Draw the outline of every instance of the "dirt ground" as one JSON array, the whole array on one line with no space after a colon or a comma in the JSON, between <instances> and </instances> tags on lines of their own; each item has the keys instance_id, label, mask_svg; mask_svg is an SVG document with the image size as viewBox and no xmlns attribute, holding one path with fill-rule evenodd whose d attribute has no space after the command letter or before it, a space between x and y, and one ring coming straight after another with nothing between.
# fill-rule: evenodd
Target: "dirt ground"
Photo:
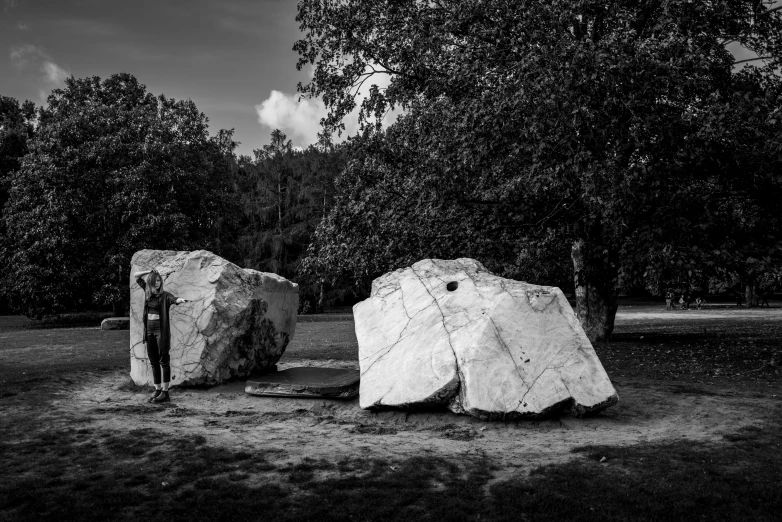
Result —
<instances>
[{"instance_id":1,"label":"dirt ground","mask_svg":"<svg viewBox=\"0 0 782 522\"><path fill-rule=\"evenodd\" d=\"M96 433L151 428L178 437L202 436L209 445L244 451L264 450L277 465L300 462L304 458L336 460L345 457L368 457L399 461L416 454L450 458L487 458L496 466L495 481L545 465L585 458L573 448L589 445L619 445L680 440L714 442L742 428L764 425L769 411L778 411L782 395L777 369L765 369L766 381L750 386L736 386L707 372L710 382L684 377L652 379L642 367L632 366L637 356L627 355L628 365L614 368L611 361L603 360L618 389L619 403L592 418L557 417L538 421L488 422L447 412L363 411L356 400L264 398L244 394L244 382L235 382L206 389L175 389L170 404L158 406L145 403L149 391L131 384L126 367L106 365L105 360L126 355L127 333L67 330L36 333L45 337L23 344L32 334L22 329L0 332L3 340L14 344L0 347L0 363L6 375L32 367L35 359L55 357L45 340L65 338L71 350L79 350L72 336L85 336L95 345L90 356L68 371L0 387L0 414L14 419L32 413L54 428L76 421L90 425ZM782 310L714 310L667 312L644 308L622 311L618 317L619 344L611 345L616 354L631 349L622 347L622 337L640 342L630 347L648 353L659 344L644 345L640 325L660 327L687 323L699 332L718 323L729 329L752 324L782 326ZM294 341L279 365L280 369L296 366L318 366L358 368L356 346L349 321L300 324ZM23 390L33 388L47 390L46 407L31 405ZM780 339L772 333L757 357L777 357ZM724 335L717 331L712 338L704 337L704 343L715 343ZM762 369L769 364L741 357ZM597 347L602 360L609 353ZM674 344L658 343L669 351Z\"/></svg>"},{"instance_id":2,"label":"dirt ground","mask_svg":"<svg viewBox=\"0 0 782 522\"><path fill-rule=\"evenodd\" d=\"M203 436L208 444L235 450L261 449L275 456L277 465L306 458L335 460L357 456L401 460L412 455L428 455L448 458L476 456L487 457L500 468L494 479L534 469L539 466L583 457L571 450L584 445L623 445L674 440L717 441L740 428L762 424L766 413L775 410L782 400L777 393L718 391L675 383L662 385L648 382L630 382L617 386L620 402L596 417L582 419L566 416L539 421L489 422L445 412L410 413L395 411L372 413L359 408L357 399L345 401L313 399L262 398L244 394L244 383L238 382L206 389L177 390L172 393L173 402L162 407L145 404L148 391L134 389L124 372L104 372L62 387L47 413L54 425L72 418L89 418L91 426L101 431L154 428L176 436ZM298 360L295 365L319 364L335 367L351 367L349 362Z\"/></svg>"}]
</instances>

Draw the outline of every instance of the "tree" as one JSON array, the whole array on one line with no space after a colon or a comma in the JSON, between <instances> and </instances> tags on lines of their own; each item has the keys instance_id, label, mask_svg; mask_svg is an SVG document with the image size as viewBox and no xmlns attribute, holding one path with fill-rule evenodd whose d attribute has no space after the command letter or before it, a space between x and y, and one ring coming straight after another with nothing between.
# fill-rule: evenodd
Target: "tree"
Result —
<instances>
[{"instance_id":1,"label":"tree","mask_svg":"<svg viewBox=\"0 0 782 522\"><path fill-rule=\"evenodd\" d=\"M429 199L438 215L470 221L455 252L475 250L472 242L498 230L516 231L516 249L553 237L570 243L578 314L591 340L609 339L613 329L617 290L625 277L634 277L654 249L666 244L679 251L686 247L686 234L679 234L682 242L670 240L683 226L703 225L703 210L691 209L692 193L707 186L713 195L736 183L754 200L758 200L730 155L740 141L728 139L743 114L736 108L728 119L709 119L733 94L745 92L754 73L757 85L776 85L773 72L782 57L782 12L762 1L564 1L418 1L350 0L331 2L302 0L297 19L306 36L294 46L300 55L298 67L315 64L313 80L299 89L307 96L322 96L331 113L322 122L328 131L339 130L341 120L355 107L356 88L377 74L392 76L386 91L375 88L360 106L366 144L373 133L406 149L410 158L406 165L428 165L407 176L377 152L362 157L362 172L375 171L375 180L367 175L352 194L357 214L331 216L335 224L359 219L369 194L399 175L433 188ZM734 59L724 46L735 40L766 59L766 66L751 73L734 71ZM380 131L371 121L399 104L408 112L394 125L425 129L411 138ZM770 171L752 171L777 188L779 158L769 146L758 148L754 157L769 156L774 166ZM320 243L328 247L314 254L324 260L342 244L326 223ZM387 235L364 256L377 258L396 238ZM408 200L420 197L416 190L407 190L398 197ZM448 192L453 179L470 190ZM400 218L410 220L416 214L410 210ZM771 123L774 112L759 115ZM442 204L453 193L452 206Z\"/></svg>"},{"instance_id":2,"label":"tree","mask_svg":"<svg viewBox=\"0 0 782 522\"><path fill-rule=\"evenodd\" d=\"M257 163L263 163L265 168L270 175L270 183L266 185L267 198L271 204L258 210L271 210L275 215L273 232L269 235L271 250L270 265L271 271L278 273L287 261L287 251L285 238L283 234L283 208L288 202L285 194L291 195L289 184L293 180L291 163L293 154L292 142L279 129L275 129L271 136L271 143L254 151Z\"/></svg>"},{"instance_id":3,"label":"tree","mask_svg":"<svg viewBox=\"0 0 782 522\"><path fill-rule=\"evenodd\" d=\"M34 133L35 106L31 101L26 101L20 106L16 99L0 95L0 182L3 188L2 197L0 201L0 207L7 201L7 185L10 174L18 169L20 160L27 152L27 143Z\"/></svg>"},{"instance_id":4,"label":"tree","mask_svg":"<svg viewBox=\"0 0 782 522\"><path fill-rule=\"evenodd\" d=\"M241 230L238 241L240 252L238 256L242 265L259 270L273 272L289 278L297 277L301 285L300 303L309 310L316 309L314 293L319 292L318 283L299 279L299 266L316 226L330 208L333 195L333 180L344 164L341 147L335 147L323 140L318 146L311 146L302 151L294 149L284 133L274 129L270 144L256 150L254 159L243 157L238 159L237 186L237 198L242 211Z\"/></svg>"},{"instance_id":5,"label":"tree","mask_svg":"<svg viewBox=\"0 0 782 522\"><path fill-rule=\"evenodd\" d=\"M2 281L26 313L37 317L70 309L112 304L118 314L128 300L128 270L131 254L142 248L171 249L212 248L215 230L229 194L230 168L227 158L235 145L226 132L210 139L206 119L192 101L179 101L151 94L131 75L122 73L106 78L67 79L64 89L55 89L40 112L37 131L18 171L11 175L10 197L4 219L9 236L4 255L9 264Z\"/></svg>"},{"instance_id":6,"label":"tree","mask_svg":"<svg viewBox=\"0 0 782 522\"><path fill-rule=\"evenodd\" d=\"M0 250L6 239L5 228L2 217L4 212L4 208L7 201L11 174L19 168L21 158L28 152L27 143L34 133L35 106L32 102L26 101L20 106L17 100L9 97L0 96ZM8 306L6 292L0 290L0 310L6 310Z\"/></svg>"},{"instance_id":7,"label":"tree","mask_svg":"<svg viewBox=\"0 0 782 522\"><path fill-rule=\"evenodd\" d=\"M689 286L704 287L709 280L721 290L740 285L749 306L757 304L759 286L767 288L782 265L782 245L780 216L782 211L782 145L782 121L779 117L782 104L782 83L777 75L767 76L757 69L746 69L733 75L730 87L714 93L706 109L688 116L699 119L699 139L716 145L706 152L712 159L709 163L721 166L702 177L701 182L685 185L681 191L683 197L669 202L659 219L669 221L659 228L666 233L664 241L656 239L657 249L665 255L650 255L645 266L640 267L657 285L666 284L686 290Z\"/></svg>"}]
</instances>

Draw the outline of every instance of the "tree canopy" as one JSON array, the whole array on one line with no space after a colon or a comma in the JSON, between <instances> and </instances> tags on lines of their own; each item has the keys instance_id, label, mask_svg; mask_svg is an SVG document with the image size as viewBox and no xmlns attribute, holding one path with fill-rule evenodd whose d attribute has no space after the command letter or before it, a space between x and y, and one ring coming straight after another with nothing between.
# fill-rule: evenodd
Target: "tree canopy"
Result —
<instances>
[{"instance_id":1,"label":"tree canopy","mask_svg":"<svg viewBox=\"0 0 782 522\"><path fill-rule=\"evenodd\" d=\"M23 311L32 316L61 312L87 303L123 305L128 299L127 269L132 254L141 248L192 249L220 246L214 241L226 208L226 197L230 189L230 163L234 144L226 130L210 138L206 118L191 101L179 101L152 94L130 74L115 74L104 80L97 77L66 80L64 88L54 90L40 111L37 130L17 171L10 175L10 191L4 219L9 237L3 255L8 265L2 281Z\"/></svg>"},{"instance_id":2,"label":"tree canopy","mask_svg":"<svg viewBox=\"0 0 782 522\"><path fill-rule=\"evenodd\" d=\"M27 141L34 133L33 121L35 117L35 108L33 102L27 101L20 105L18 101L10 97L0 96L0 180L5 183L10 173L18 169L20 158L27 153Z\"/></svg>"},{"instance_id":3,"label":"tree canopy","mask_svg":"<svg viewBox=\"0 0 782 522\"><path fill-rule=\"evenodd\" d=\"M618 286L668 265L669 272L729 256L738 265L747 251L778 249L778 229L768 225L778 209L780 190L780 81L774 70L782 63L782 12L761 1L506 1L349 0L334 2L301 0L297 18L306 36L296 44L300 67L314 64L313 81L299 88L305 95L322 96L331 113L322 123L331 132L354 107L357 87L377 74L392 76L387 90L374 89L360 107L366 126L356 145L362 152L341 181L340 201L320 230L309 264L334 275L345 267L355 279L374 277L408 257L472 253L512 272L521 273L525 253L544 247L559 253L569 244L579 315L592 340L611 337ZM739 70L725 45L735 41L764 57L764 63ZM383 132L371 122L395 105L406 111L391 128ZM758 239L752 243L734 222L738 211ZM401 229L414 235L399 241Z\"/></svg>"},{"instance_id":4,"label":"tree canopy","mask_svg":"<svg viewBox=\"0 0 782 522\"><path fill-rule=\"evenodd\" d=\"M21 159L28 151L27 143L34 133L35 107L32 102L27 101L20 105L18 101L10 97L0 96L0 253L7 240L3 218L4 207L8 199L11 173L19 168ZM9 306L7 291L0 289L0 313L7 313Z\"/></svg>"}]
</instances>

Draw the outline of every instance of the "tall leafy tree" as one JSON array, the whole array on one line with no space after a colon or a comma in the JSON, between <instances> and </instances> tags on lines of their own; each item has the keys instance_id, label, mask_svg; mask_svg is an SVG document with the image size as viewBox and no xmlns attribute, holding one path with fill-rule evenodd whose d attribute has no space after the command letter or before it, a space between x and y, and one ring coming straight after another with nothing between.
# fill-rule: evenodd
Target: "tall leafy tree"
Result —
<instances>
[{"instance_id":1,"label":"tall leafy tree","mask_svg":"<svg viewBox=\"0 0 782 522\"><path fill-rule=\"evenodd\" d=\"M35 106L31 101L25 101L21 106L16 99L0 95L0 183L2 183L2 198L0 202L0 206L7 201L7 185L9 181L10 174L19 168L21 159L28 151L27 143L34 133Z\"/></svg>"},{"instance_id":2,"label":"tall leafy tree","mask_svg":"<svg viewBox=\"0 0 782 522\"><path fill-rule=\"evenodd\" d=\"M191 101L178 101L149 93L132 75L122 73L106 78L69 78L64 88L54 90L40 113L37 131L18 171L11 175L10 196L4 217L9 240L4 253L9 265L2 281L26 313L35 316L90 306L112 304L119 313L128 299L127 277L130 258L135 251L145 248L168 249L212 248L215 230L229 194L230 166L227 159L232 153L233 141L224 132L213 138L208 134L207 119Z\"/></svg>"},{"instance_id":3,"label":"tall leafy tree","mask_svg":"<svg viewBox=\"0 0 782 522\"><path fill-rule=\"evenodd\" d=\"M245 157L239 158L237 175L238 197L242 211L242 229L238 242L240 263L244 266L280 274L286 277L299 279L299 265L317 225L330 209L333 196L333 180L344 165L344 156L341 147L334 147L325 141L304 150L294 149L284 133L274 129L269 144L255 151L254 158ZM318 282L308 281L302 289L302 303L308 303L308 309L313 310L317 299L313 294L319 293Z\"/></svg>"},{"instance_id":4,"label":"tall leafy tree","mask_svg":"<svg viewBox=\"0 0 782 522\"><path fill-rule=\"evenodd\" d=\"M704 163L719 166L702 175L697 183L681 184L679 197L671 201L655 217L664 223L658 228L665 232L664 240L656 239L657 254L651 251L639 269L652 276L650 282L685 289L689 286L702 288L710 280L717 289L733 287L738 291L743 291L750 306L757 305L758 290L773 283L782 265L782 221L782 99L782 83L779 77L756 69L746 69L732 76L730 86L714 93L702 110L689 112L686 117L698 120L698 139L713 144Z\"/></svg>"},{"instance_id":5,"label":"tall leafy tree","mask_svg":"<svg viewBox=\"0 0 782 522\"><path fill-rule=\"evenodd\" d=\"M321 96L331 111L323 123L328 131L339 130L341 120L355 107L356 89L374 75L391 75L387 90L374 89L361 105L366 145L350 201L323 227L317 257L329 264L329 256L344 245L345 259L357 255L336 231L359 227L362 212L371 220L372 195L381 190L388 201L395 190L406 211L378 217L389 232L375 233L368 222L364 256L382 261L364 269L369 277L388 265L384 252L399 247L391 231L416 218L420 209L427 209L416 233L427 246L409 252L474 252L477 241L486 241L490 260L497 241L518 253L532 245L569 243L579 316L591 340L610 338L617 306L616 292L624 277L633 277L654 251L667 244L679 252L688 245L688 234L694 226L706 225L699 190L718 195L732 185L757 202L757 196L742 169L751 167L753 177L764 177L766 187L778 188L778 157L768 145L756 149L751 161L736 163L731 152L742 145L733 132L742 111L725 105L727 99L776 82L773 72L782 57L782 12L760 0L692 2L684 0L475 1L359 0L329 1L301 0L297 18L306 36L296 44L301 66L315 64L313 80L299 89L306 95ZM765 59L766 67L737 73L734 59L725 47L736 41ZM380 131L372 125L391 107L400 105L408 111L397 124L411 132ZM434 239L447 221L463 226L460 240L442 251ZM769 136L778 135L771 104L760 117L769 123ZM387 158L408 155L405 173ZM754 168L759 157L771 157L772 169ZM731 112L731 118L710 118L722 109ZM372 148L376 135L385 145Z\"/></svg>"},{"instance_id":6,"label":"tall leafy tree","mask_svg":"<svg viewBox=\"0 0 782 522\"><path fill-rule=\"evenodd\" d=\"M265 217L265 221L271 225L262 244L268 245L269 251L268 264L272 272L279 273L286 264L290 245L290 237L283 234L283 213L287 216L295 181L292 164L294 157L292 143L278 128L271 133L271 142L261 148L254 151L257 165L262 165L263 170L267 177L267 183L263 184L264 199L267 204L260 206L258 210Z\"/></svg>"},{"instance_id":7,"label":"tall leafy tree","mask_svg":"<svg viewBox=\"0 0 782 522\"><path fill-rule=\"evenodd\" d=\"M34 133L35 108L33 102L27 101L20 105L16 99L0 95L0 250L6 239L5 228L2 217L9 192L11 174L19 168L21 159L28 151L27 143ZM8 311L8 297L6 292L0 288L0 311ZM0 266L5 266L5 262L0 262Z\"/></svg>"}]
</instances>

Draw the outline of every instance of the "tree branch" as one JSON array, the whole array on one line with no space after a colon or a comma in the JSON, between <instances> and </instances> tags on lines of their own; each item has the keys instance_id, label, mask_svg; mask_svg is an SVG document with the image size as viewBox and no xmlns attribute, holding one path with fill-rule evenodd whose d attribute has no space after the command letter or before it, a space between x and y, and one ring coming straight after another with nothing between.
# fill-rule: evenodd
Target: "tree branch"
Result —
<instances>
[{"instance_id":1,"label":"tree branch","mask_svg":"<svg viewBox=\"0 0 782 522\"><path fill-rule=\"evenodd\" d=\"M733 66L734 65L747 62L762 60L771 59L776 58L773 56L762 56L764 57L759 57L741 60L733 62Z\"/></svg>"}]
</instances>

